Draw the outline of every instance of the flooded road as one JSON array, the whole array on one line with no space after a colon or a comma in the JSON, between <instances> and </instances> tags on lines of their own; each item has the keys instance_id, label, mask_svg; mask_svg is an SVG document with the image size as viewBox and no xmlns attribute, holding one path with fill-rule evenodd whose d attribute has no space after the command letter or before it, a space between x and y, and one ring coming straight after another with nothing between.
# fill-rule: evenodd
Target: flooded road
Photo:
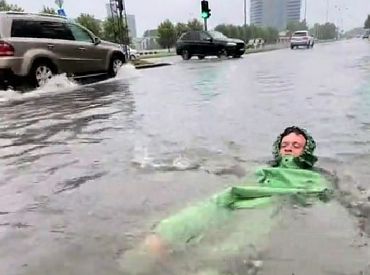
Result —
<instances>
[{"instance_id":1,"label":"flooded road","mask_svg":"<svg viewBox=\"0 0 370 275\"><path fill-rule=\"evenodd\" d=\"M235 172L250 172L270 159L273 141L286 126L297 125L309 129L318 144L319 166L337 175L340 197L320 215L313 209L290 228L296 218L294 213L287 214L289 218L271 238L271 246L262 257L266 267L263 274L367 274L370 256L367 245L370 228L370 83L370 44L362 39L317 45L313 50L283 50L247 55L240 59L221 60L215 59L182 61L179 57L166 58L173 66L137 71L129 66L124 67L116 79L85 86L78 85L60 77L41 90L24 94L0 91L0 274L13 275L68 274L123 274L119 262L124 252L131 248L161 219L192 202L205 198L229 185L240 181ZM334 257L316 259L325 261L325 268L305 262L311 256L321 252ZM282 253L280 247L288 242L300 244L288 246ZM318 220L317 226L304 220ZM307 229L305 233L296 233L303 228ZM298 256L297 251L306 251Z\"/></svg>"}]
</instances>

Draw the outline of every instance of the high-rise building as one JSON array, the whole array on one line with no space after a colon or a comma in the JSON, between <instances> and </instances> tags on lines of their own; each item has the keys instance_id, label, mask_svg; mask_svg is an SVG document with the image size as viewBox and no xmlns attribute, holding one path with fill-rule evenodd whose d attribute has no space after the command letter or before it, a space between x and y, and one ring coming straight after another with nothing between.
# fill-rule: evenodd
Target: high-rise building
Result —
<instances>
[{"instance_id":1,"label":"high-rise building","mask_svg":"<svg viewBox=\"0 0 370 275\"><path fill-rule=\"evenodd\" d=\"M136 22L135 15L129 15L128 13L127 18L127 23L129 31L129 34L131 38L135 38L137 37Z\"/></svg>"},{"instance_id":2,"label":"high-rise building","mask_svg":"<svg viewBox=\"0 0 370 275\"><path fill-rule=\"evenodd\" d=\"M250 0L250 20L251 24L258 26L262 26L263 24L263 1L261 0Z\"/></svg>"},{"instance_id":3,"label":"high-rise building","mask_svg":"<svg viewBox=\"0 0 370 275\"><path fill-rule=\"evenodd\" d=\"M279 30L284 30L289 22L296 22L300 21L301 5L301 0L251 0L250 11L251 24L258 26L273 27Z\"/></svg>"},{"instance_id":4,"label":"high-rise building","mask_svg":"<svg viewBox=\"0 0 370 275\"><path fill-rule=\"evenodd\" d=\"M287 23L292 22L296 22L300 21L301 9L301 0L287 0L286 9ZM308 0L304 0L306 1Z\"/></svg>"}]
</instances>

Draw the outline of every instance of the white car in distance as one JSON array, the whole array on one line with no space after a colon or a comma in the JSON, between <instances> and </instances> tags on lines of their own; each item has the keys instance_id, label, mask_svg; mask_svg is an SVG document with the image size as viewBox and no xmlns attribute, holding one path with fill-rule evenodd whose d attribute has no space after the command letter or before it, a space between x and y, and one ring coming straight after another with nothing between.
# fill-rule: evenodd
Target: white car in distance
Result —
<instances>
[{"instance_id":1,"label":"white car in distance","mask_svg":"<svg viewBox=\"0 0 370 275\"><path fill-rule=\"evenodd\" d=\"M307 49L315 47L314 46L314 37L310 35L309 31L303 30L302 31L298 31L294 32L291 38L290 45L291 49L297 48L301 46L306 47Z\"/></svg>"}]
</instances>

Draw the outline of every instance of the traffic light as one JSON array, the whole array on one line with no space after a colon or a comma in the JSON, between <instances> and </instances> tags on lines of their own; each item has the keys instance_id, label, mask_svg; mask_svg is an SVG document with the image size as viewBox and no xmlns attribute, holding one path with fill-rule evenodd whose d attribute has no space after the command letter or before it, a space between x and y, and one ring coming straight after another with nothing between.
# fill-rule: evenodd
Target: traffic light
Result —
<instances>
[{"instance_id":1,"label":"traffic light","mask_svg":"<svg viewBox=\"0 0 370 275\"><path fill-rule=\"evenodd\" d=\"M211 15L210 11L212 11L209 8L208 1L204 0L202 0L201 3L201 17L205 19L208 19Z\"/></svg>"}]
</instances>

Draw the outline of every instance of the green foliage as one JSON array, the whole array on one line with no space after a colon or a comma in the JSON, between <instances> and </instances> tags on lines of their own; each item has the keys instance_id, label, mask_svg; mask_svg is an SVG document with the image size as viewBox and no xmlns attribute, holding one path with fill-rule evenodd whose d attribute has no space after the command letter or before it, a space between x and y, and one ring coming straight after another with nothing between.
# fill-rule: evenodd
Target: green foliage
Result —
<instances>
[{"instance_id":1,"label":"green foliage","mask_svg":"<svg viewBox=\"0 0 370 275\"><path fill-rule=\"evenodd\" d=\"M287 30L291 32L292 33L296 31L303 30L308 30L308 27L305 21L304 20L301 22L289 22L287 25Z\"/></svg>"},{"instance_id":2,"label":"green foliage","mask_svg":"<svg viewBox=\"0 0 370 275\"><path fill-rule=\"evenodd\" d=\"M102 33L102 29L99 20L95 19L96 18L92 15L86 14L80 14L80 15L76 20L76 22L88 29L92 32L97 36L100 37Z\"/></svg>"},{"instance_id":3,"label":"green foliage","mask_svg":"<svg viewBox=\"0 0 370 275\"><path fill-rule=\"evenodd\" d=\"M336 25L332 23L326 23L321 25L321 24L316 23L312 29L310 29L310 33L316 37L316 38L321 40L334 39L338 37L338 33Z\"/></svg>"},{"instance_id":4,"label":"green foliage","mask_svg":"<svg viewBox=\"0 0 370 275\"><path fill-rule=\"evenodd\" d=\"M175 45L177 38L177 34L176 29L172 22L167 19L158 26L158 36L157 41L159 45L163 48L167 48L168 50Z\"/></svg>"},{"instance_id":5,"label":"green foliage","mask_svg":"<svg viewBox=\"0 0 370 275\"><path fill-rule=\"evenodd\" d=\"M5 0L0 0L0 11L17 11L22 12L25 10L22 8L17 5L12 4L8 4Z\"/></svg>"},{"instance_id":6,"label":"green foliage","mask_svg":"<svg viewBox=\"0 0 370 275\"><path fill-rule=\"evenodd\" d=\"M127 36L127 27L117 18L107 18L103 23L103 36L102 34L103 39L111 42L129 44L129 39Z\"/></svg>"},{"instance_id":7,"label":"green foliage","mask_svg":"<svg viewBox=\"0 0 370 275\"><path fill-rule=\"evenodd\" d=\"M203 25L199 20L195 19L194 19L190 21L188 21L187 26L189 30L191 30L198 31L203 30Z\"/></svg>"},{"instance_id":8,"label":"green foliage","mask_svg":"<svg viewBox=\"0 0 370 275\"><path fill-rule=\"evenodd\" d=\"M177 38L178 38L185 32L189 30L189 28L187 24L181 23L177 23L176 28L175 26L176 32Z\"/></svg>"},{"instance_id":9,"label":"green foliage","mask_svg":"<svg viewBox=\"0 0 370 275\"><path fill-rule=\"evenodd\" d=\"M48 6L43 6L43 8L40 12L40 13L47 14L57 15L57 11L53 8L47 7Z\"/></svg>"},{"instance_id":10,"label":"green foliage","mask_svg":"<svg viewBox=\"0 0 370 275\"><path fill-rule=\"evenodd\" d=\"M261 38L265 40L267 44L268 43L273 43L277 41L279 35L278 30L275 29L270 27L267 28L257 27L253 25L249 26L247 25L246 27L242 26L228 25L223 24L216 26L215 30L220 32L222 33L226 36L232 38L237 38L243 40L247 42L251 39L257 38Z\"/></svg>"}]
</instances>

